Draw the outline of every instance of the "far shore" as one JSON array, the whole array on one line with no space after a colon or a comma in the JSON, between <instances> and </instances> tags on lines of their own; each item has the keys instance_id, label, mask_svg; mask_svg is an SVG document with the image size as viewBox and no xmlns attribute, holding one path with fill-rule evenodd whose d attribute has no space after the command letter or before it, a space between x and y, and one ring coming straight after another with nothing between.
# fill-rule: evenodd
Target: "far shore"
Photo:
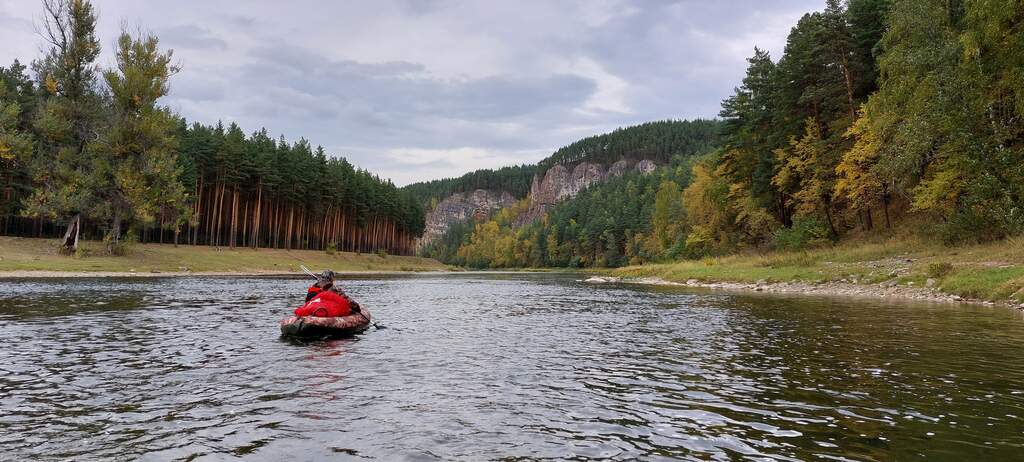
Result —
<instances>
[{"instance_id":1,"label":"far shore","mask_svg":"<svg viewBox=\"0 0 1024 462\"><path fill-rule=\"evenodd\" d=\"M162 244L138 244L130 246L128 253L122 256L103 255L101 242L84 241L77 256L59 255L58 240L9 237L0 237L0 278L59 277L158 277L181 276L257 276L302 275L301 266L305 266L316 272L329 269L339 273L380 274L420 272L449 270L448 266L430 258L369 253L336 252L332 253L315 250L260 249Z\"/></svg>"}]
</instances>

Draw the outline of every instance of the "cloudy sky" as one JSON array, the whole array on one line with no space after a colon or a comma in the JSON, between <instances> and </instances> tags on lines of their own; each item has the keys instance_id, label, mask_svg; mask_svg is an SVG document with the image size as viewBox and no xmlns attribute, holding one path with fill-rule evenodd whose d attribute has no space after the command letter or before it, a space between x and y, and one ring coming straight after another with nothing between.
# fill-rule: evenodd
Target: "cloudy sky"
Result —
<instances>
[{"instance_id":1,"label":"cloudy sky","mask_svg":"<svg viewBox=\"0 0 1024 462\"><path fill-rule=\"evenodd\" d=\"M94 0L99 13L99 36L105 48L100 63L111 65L114 39L123 23L157 33L163 46L172 49L183 70L172 79L172 93L164 102L192 121L236 121L248 132L263 127L292 141L301 137L399 184L458 175L474 169L534 162L576 139L644 121L716 116L720 102L738 84L755 45L780 55L789 29L803 13L824 7L822 0L675 0L553 0L525 1L390 0L356 1ZM36 0L0 0L0 66L19 58L25 63L39 55L41 42L33 27L41 20L41 6Z\"/></svg>"}]
</instances>

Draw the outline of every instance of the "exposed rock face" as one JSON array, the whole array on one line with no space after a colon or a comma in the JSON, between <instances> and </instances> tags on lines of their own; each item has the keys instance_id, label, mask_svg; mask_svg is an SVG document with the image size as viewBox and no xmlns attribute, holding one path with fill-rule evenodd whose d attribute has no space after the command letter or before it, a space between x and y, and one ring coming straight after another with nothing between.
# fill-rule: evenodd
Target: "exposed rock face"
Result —
<instances>
[{"instance_id":1,"label":"exposed rock face","mask_svg":"<svg viewBox=\"0 0 1024 462\"><path fill-rule=\"evenodd\" d=\"M637 170L646 175L652 172L656 169L656 165L653 161L647 160L642 160L637 163L636 168Z\"/></svg>"},{"instance_id":2,"label":"exposed rock face","mask_svg":"<svg viewBox=\"0 0 1024 462\"><path fill-rule=\"evenodd\" d=\"M425 230L423 236L417 241L417 247L421 247L443 235L453 223L463 221L471 217L481 219L488 217L494 211L511 206L517 201L510 193L479 189L471 192L454 194L446 198L438 204L436 208L428 212L425 218Z\"/></svg>"},{"instance_id":3,"label":"exposed rock face","mask_svg":"<svg viewBox=\"0 0 1024 462\"><path fill-rule=\"evenodd\" d=\"M535 175L531 187L531 202L528 210L516 219L515 226L521 226L538 219L552 206L560 201L574 197L582 190L596 183L603 182L609 178L621 176L631 168L635 169L645 174L653 172L657 165L651 160L642 160L638 162L626 160L619 160L607 168L601 164L586 162L580 163L570 171L565 166L556 165L548 169L542 177Z\"/></svg>"}]
</instances>

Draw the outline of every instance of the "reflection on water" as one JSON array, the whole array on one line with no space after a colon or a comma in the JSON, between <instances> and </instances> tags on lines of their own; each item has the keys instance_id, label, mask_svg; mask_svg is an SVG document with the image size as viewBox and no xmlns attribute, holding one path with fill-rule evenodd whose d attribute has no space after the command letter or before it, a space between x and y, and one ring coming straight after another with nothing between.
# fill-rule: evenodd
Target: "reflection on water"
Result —
<instances>
[{"instance_id":1,"label":"reflection on water","mask_svg":"<svg viewBox=\"0 0 1024 462\"><path fill-rule=\"evenodd\" d=\"M1024 323L1019 312L1001 309L818 298L773 298L656 288L585 285L566 275L464 275L365 278L347 282L347 288L389 329L373 330L353 339L296 344L279 339L277 321L303 297L304 279L145 279L0 281L0 460L219 459L241 456L255 460L378 459L382 460L645 459L1018 460L1024 458Z\"/></svg>"}]
</instances>

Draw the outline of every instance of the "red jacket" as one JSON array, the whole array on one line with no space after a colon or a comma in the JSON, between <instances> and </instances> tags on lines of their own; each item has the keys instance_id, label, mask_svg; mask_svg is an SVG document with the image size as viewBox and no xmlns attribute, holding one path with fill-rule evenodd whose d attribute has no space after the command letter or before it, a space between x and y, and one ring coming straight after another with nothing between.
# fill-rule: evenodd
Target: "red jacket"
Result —
<instances>
[{"instance_id":1,"label":"red jacket","mask_svg":"<svg viewBox=\"0 0 1024 462\"><path fill-rule=\"evenodd\" d=\"M314 284L307 291L306 299L305 300L307 304L310 300L311 300L318 294L322 292L321 288Z\"/></svg>"},{"instance_id":2,"label":"red jacket","mask_svg":"<svg viewBox=\"0 0 1024 462\"><path fill-rule=\"evenodd\" d=\"M351 305L348 299L334 292L328 291L322 291L314 296L311 300L302 307L298 308L294 312L296 316L336 317L352 315Z\"/></svg>"}]
</instances>

